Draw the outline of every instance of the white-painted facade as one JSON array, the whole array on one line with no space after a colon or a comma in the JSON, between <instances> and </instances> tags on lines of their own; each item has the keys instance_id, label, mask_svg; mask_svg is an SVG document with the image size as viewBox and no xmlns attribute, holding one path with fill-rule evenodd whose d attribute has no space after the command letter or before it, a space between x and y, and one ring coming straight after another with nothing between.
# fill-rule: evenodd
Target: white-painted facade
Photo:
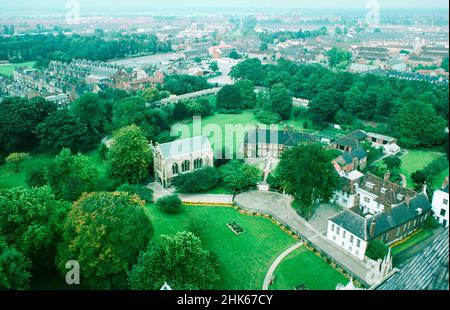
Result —
<instances>
[{"instance_id":1,"label":"white-painted facade","mask_svg":"<svg viewBox=\"0 0 450 310\"><path fill-rule=\"evenodd\" d=\"M378 196L367 191L359 187L356 190L359 195L360 199L359 203L360 205L363 209L363 214L369 213L371 214L375 214L383 211L384 210L384 206L375 200Z\"/></svg>"},{"instance_id":2,"label":"white-painted facade","mask_svg":"<svg viewBox=\"0 0 450 310\"><path fill-rule=\"evenodd\" d=\"M327 237L328 239L351 254L362 260L364 260L366 248L367 248L367 242L346 230L342 227L337 225L329 220L328 222Z\"/></svg>"},{"instance_id":3,"label":"white-painted facade","mask_svg":"<svg viewBox=\"0 0 450 310\"><path fill-rule=\"evenodd\" d=\"M449 193L439 189L434 192L432 202L432 210L434 214L434 216L439 222L439 223L445 227L449 227Z\"/></svg>"},{"instance_id":4,"label":"white-painted facade","mask_svg":"<svg viewBox=\"0 0 450 310\"><path fill-rule=\"evenodd\" d=\"M335 203L343 208L348 209L354 206L355 195L347 192L339 191L335 191L334 194L333 200Z\"/></svg>"}]
</instances>

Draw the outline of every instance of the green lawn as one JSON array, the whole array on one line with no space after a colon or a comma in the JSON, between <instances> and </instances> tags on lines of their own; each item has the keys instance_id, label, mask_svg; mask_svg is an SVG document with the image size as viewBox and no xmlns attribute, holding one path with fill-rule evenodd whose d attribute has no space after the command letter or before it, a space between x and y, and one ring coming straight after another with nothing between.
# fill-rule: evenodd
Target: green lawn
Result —
<instances>
[{"instance_id":1,"label":"green lawn","mask_svg":"<svg viewBox=\"0 0 450 310\"><path fill-rule=\"evenodd\" d=\"M12 63L4 65L0 65L0 75L4 75L12 77L13 75L13 71L14 71L16 67L24 67L33 68L33 67L35 63L34 61L29 61L31 62L16 63Z\"/></svg>"},{"instance_id":2,"label":"green lawn","mask_svg":"<svg viewBox=\"0 0 450 310\"><path fill-rule=\"evenodd\" d=\"M397 245L392 248L391 252L393 256L395 256L399 254L413 246L427 239L433 235L432 231L428 229L421 229L421 230L404 242Z\"/></svg>"},{"instance_id":3,"label":"green lawn","mask_svg":"<svg viewBox=\"0 0 450 310\"><path fill-rule=\"evenodd\" d=\"M407 154L402 156L401 159L402 160L401 171L406 177L407 181L407 186L412 188L415 185L411 178L411 174L416 171L424 168L434 160L441 156L445 156L444 153L434 151L426 150L408 150ZM444 177L448 175L448 168L439 175L433 180L434 186L438 186L443 182Z\"/></svg>"},{"instance_id":4,"label":"green lawn","mask_svg":"<svg viewBox=\"0 0 450 310\"><path fill-rule=\"evenodd\" d=\"M255 217L241 214L233 208L225 207L183 206L181 213L174 215L168 215L162 212L153 205L148 205L146 209L155 229L155 239L162 234L171 234L187 229L193 220L198 220L205 225L201 238L207 248L219 255L221 280L216 284L215 289L261 289L266 272L275 258L284 250L296 242L296 241L267 219L259 217ZM245 232L237 236L225 225L233 220L245 229Z\"/></svg>"},{"instance_id":5,"label":"green lawn","mask_svg":"<svg viewBox=\"0 0 450 310\"><path fill-rule=\"evenodd\" d=\"M31 154L29 159L22 164L21 163L19 172L15 172L14 167L7 164L0 165L0 188L10 188L20 186L26 186L25 180L26 180L27 171L32 167L37 166L37 167L46 165L48 163L53 159L53 155L43 154L35 155Z\"/></svg>"},{"instance_id":6,"label":"green lawn","mask_svg":"<svg viewBox=\"0 0 450 310\"><path fill-rule=\"evenodd\" d=\"M214 150L219 150L224 145L228 150L238 151L244 139L245 133L250 130L254 130L258 122L255 118L253 110L246 110L239 114L217 114L202 118L200 123L198 123L199 127L194 127L192 120L186 124L183 124L180 131L181 138L186 138L192 136L207 135L210 139L210 141ZM290 126L293 126L296 130L301 131L311 132L311 129L303 130L303 124L307 119L299 119L295 121L292 119L284 122ZM308 128L312 128L311 122L308 122L309 124ZM278 128L282 129L284 125L280 124ZM270 127L270 125L265 126Z\"/></svg>"},{"instance_id":7,"label":"green lawn","mask_svg":"<svg viewBox=\"0 0 450 310\"><path fill-rule=\"evenodd\" d=\"M274 276L275 274L274 282L270 288L280 290L291 290L298 286L302 285L308 289L313 290L335 290L337 284L341 283L346 284L350 281L343 276L343 275L329 265L321 258L317 256L311 251L303 246L291 253L282 261L275 271Z\"/></svg>"},{"instance_id":8,"label":"green lawn","mask_svg":"<svg viewBox=\"0 0 450 310\"><path fill-rule=\"evenodd\" d=\"M31 154L29 159L22 164L21 164L19 172L15 172L14 167L7 164L0 165L0 188L11 188L19 186L26 186L26 180L27 172L33 167L40 167L44 166L50 162L57 154ZM99 170L100 176L104 176L106 172L107 166L100 158L97 150L85 154L90 158L94 164Z\"/></svg>"}]
</instances>

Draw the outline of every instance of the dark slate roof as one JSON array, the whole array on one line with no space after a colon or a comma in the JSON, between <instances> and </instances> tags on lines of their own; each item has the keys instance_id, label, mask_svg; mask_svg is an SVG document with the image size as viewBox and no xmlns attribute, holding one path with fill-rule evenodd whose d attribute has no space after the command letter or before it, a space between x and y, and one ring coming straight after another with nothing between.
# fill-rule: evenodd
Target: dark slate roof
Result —
<instances>
[{"instance_id":1,"label":"dark slate roof","mask_svg":"<svg viewBox=\"0 0 450 310\"><path fill-rule=\"evenodd\" d=\"M358 140L358 141L362 141L362 140L366 139L367 135L367 133L361 130L356 130L354 131L346 136L346 137Z\"/></svg>"},{"instance_id":2,"label":"dark slate roof","mask_svg":"<svg viewBox=\"0 0 450 310\"><path fill-rule=\"evenodd\" d=\"M446 185L445 187L440 190L447 193L449 193L449 185Z\"/></svg>"},{"instance_id":3,"label":"dark slate roof","mask_svg":"<svg viewBox=\"0 0 450 310\"><path fill-rule=\"evenodd\" d=\"M367 137L367 135L364 131L358 130L355 131L345 136L340 138L333 142L333 144L341 145L350 147L353 149L359 149L361 148L359 144L362 141Z\"/></svg>"},{"instance_id":4,"label":"dark slate roof","mask_svg":"<svg viewBox=\"0 0 450 310\"><path fill-rule=\"evenodd\" d=\"M420 208L422 212L426 212L431 209L431 205L428 199L424 193L422 193L411 199L409 207L406 203L403 203L398 206L391 208L389 216L385 211L375 215L369 219L368 218L366 228L368 232L373 219L376 222L374 234L374 238L381 235L386 232L391 230L396 227L400 226L405 223L415 218L419 215L418 209Z\"/></svg>"},{"instance_id":5,"label":"dark slate roof","mask_svg":"<svg viewBox=\"0 0 450 310\"><path fill-rule=\"evenodd\" d=\"M411 199L409 206L405 203L392 207L389 215L385 212L379 213L367 219L361 215L355 210L345 210L330 218L330 220L363 240L367 240L375 238L415 218L419 215L418 208L422 208L422 212L426 212L430 210L431 206L425 194L422 193ZM370 225L374 219L376 222L374 236L372 237L368 235L370 229Z\"/></svg>"},{"instance_id":6,"label":"dark slate roof","mask_svg":"<svg viewBox=\"0 0 450 310\"><path fill-rule=\"evenodd\" d=\"M275 144L289 146L296 146L304 142L316 142L317 138L310 134L297 132L290 130L285 131L283 130L279 130L259 129L257 132L256 130L246 133L244 140L244 144L256 144L256 138L258 139L258 143L269 144Z\"/></svg>"},{"instance_id":7,"label":"dark slate roof","mask_svg":"<svg viewBox=\"0 0 450 310\"><path fill-rule=\"evenodd\" d=\"M382 178L371 174L366 174L362 179L361 177L359 184L358 184L360 188L368 192L377 196L376 201L385 205L395 205L401 203L405 200L408 194L411 198L417 194L412 190L408 189L392 182L386 181ZM370 187L368 183L373 184L373 187ZM383 194L382 189L385 189Z\"/></svg>"},{"instance_id":8,"label":"dark slate roof","mask_svg":"<svg viewBox=\"0 0 450 310\"><path fill-rule=\"evenodd\" d=\"M375 289L380 290L449 290L449 230L447 228L423 251L416 256L408 263L404 267L401 271L394 274L383 283Z\"/></svg>"},{"instance_id":9,"label":"dark slate roof","mask_svg":"<svg viewBox=\"0 0 450 310\"><path fill-rule=\"evenodd\" d=\"M357 149L352 150L352 152L343 152L337 159L338 163L343 164L348 164L352 163L353 159L353 158L357 157L359 161L360 160L368 156L365 150L361 148Z\"/></svg>"},{"instance_id":10,"label":"dark slate roof","mask_svg":"<svg viewBox=\"0 0 450 310\"><path fill-rule=\"evenodd\" d=\"M363 240L367 240L367 231L365 230L366 224L366 219L362 216L350 210L346 209L331 218L330 217L330 221L334 223L355 235L359 238Z\"/></svg>"}]
</instances>

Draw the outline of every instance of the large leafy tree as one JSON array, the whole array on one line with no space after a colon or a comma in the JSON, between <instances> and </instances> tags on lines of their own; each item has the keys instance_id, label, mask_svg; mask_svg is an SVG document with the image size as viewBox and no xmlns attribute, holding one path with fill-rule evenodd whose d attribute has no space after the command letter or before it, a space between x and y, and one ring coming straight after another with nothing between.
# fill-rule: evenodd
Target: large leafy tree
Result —
<instances>
[{"instance_id":1,"label":"large leafy tree","mask_svg":"<svg viewBox=\"0 0 450 310\"><path fill-rule=\"evenodd\" d=\"M315 96L314 96L309 105L308 113L313 123L317 125L322 126L329 122L333 122L339 110L339 105L336 99L337 95L336 91L332 90L326 90Z\"/></svg>"},{"instance_id":2,"label":"large leafy tree","mask_svg":"<svg viewBox=\"0 0 450 310\"><path fill-rule=\"evenodd\" d=\"M116 192L112 193L104 192L84 194L73 206L64 225L63 241L58 248L57 266L62 273L66 273L65 264L68 260L78 260L81 270L81 281L91 288L96 289L127 289L127 274L135 263L140 252L146 248L153 234L152 225L143 208L144 202L134 195Z\"/></svg>"},{"instance_id":3,"label":"large leafy tree","mask_svg":"<svg viewBox=\"0 0 450 310\"><path fill-rule=\"evenodd\" d=\"M312 207L318 203L325 203L330 200L338 184L338 178L331 163L332 157L328 150L324 149L321 145L308 143L285 150L283 153L276 171L286 191L290 194L294 196L294 198L301 206L302 215L308 219L311 215Z\"/></svg>"},{"instance_id":4,"label":"large leafy tree","mask_svg":"<svg viewBox=\"0 0 450 310\"><path fill-rule=\"evenodd\" d=\"M31 276L30 272L31 264L28 258L27 258L13 247L8 246L4 238L0 236L0 289L26 289L28 288Z\"/></svg>"},{"instance_id":5,"label":"large leafy tree","mask_svg":"<svg viewBox=\"0 0 450 310\"><path fill-rule=\"evenodd\" d=\"M200 239L191 232L179 232L173 236L163 235L160 241L152 242L146 252L141 253L137 264L133 266L129 276L129 282L131 289L142 290L158 290L167 282L173 289L182 290L203 290L212 289L215 282L219 280L219 276L217 272L218 266L218 261L213 254L203 247Z\"/></svg>"},{"instance_id":6,"label":"large leafy tree","mask_svg":"<svg viewBox=\"0 0 450 310\"><path fill-rule=\"evenodd\" d=\"M38 141L35 132L36 126L41 122L52 112L56 111L56 104L47 101L41 98L34 98L30 100L23 98L15 97L11 97L3 100L0 104L0 154L14 152L30 148L37 145Z\"/></svg>"},{"instance_id":7,"label":"large leafy tree","mask_svg":"<svg viewBox=\"0 0 450 310\"><path fill-rule=\"evenodd\" d=\"M91 93L87 93L82 96L77 100L72 103L70 107L76 117L77 116L80 120L80 121L96 134L101 136L105 131L106 124L108 123L107 116L107 109L104 101L99 98L98 95Z\"/></svg>"},{"instance_id":8,"label":"large leafy tree","mask_svg":"<svg viewBox=\"0 0 450 310\"><path fill-rule=\"evenodd\" d=\"M98 170L87 156L80 154L73 155L69 149L63 149L60 153L48 166L46 170L46 179L48 183L57 197L69 201L77 200L83 192L90 192L95 190L99 180L98 176L99 172Z\"/></svg>"},{"instance_id":9,"label":"large leafy tree","mask_svg":"<svg viewBox=\"0 0 450 310\"><path fill-rule=\"evenodd\" d=\"M243 108L250 109L250 108L254 108L256 103L256 95L254 91L255 90L255 86L253 82L249 80L244 79L237 81L236 86L239 88L242 101Z\"/></svg>"},{"instance_id":10,"label":"large leafy tree","mask_svg":"<svg viewBox=\"0 0 450 310\"><path fill-rule=\"evenodd\" d=\"M120 184L126 183L135 184L142 180L148 174L151 161L151 151L147 140L142 130L137 125L133 125L122 128L113 134L113 143L108 153L108 158L111 168L111 176Z\"/></svg>"},{"instance_id":11,"label":"large leafy tree","mask_svg":"<svg viewBox=\"0 0 450 310\"><path fill-rule=\"evenodd\" d=\"M8 164L14 165L16 173L17 172L19 172L19 167L21 163L22 163L29 158L29 154L27 153L12 153L6 157L5 160Z\"/></svg>"},{"instance_id":12,"label":"large leafy tree","mask_svg":"<svg viewBox=\"0 0 450 310\"><path fill-rule=\"evenodd\" d=\"M394 129L397 134L400 143L407 147L430 146L438 145L443 142L445 133L446 121L436 113L431 104L415 100L411 100L405 102L394 116L392 120Z\"/></svg>"},{"instance_id":13,"label":"large leafy tree","mask_svg":"<svg viewBox=\"0 0 450 310\"><path fill-rule=\"evenodd\" d=\"M277 113L281 118L286 120L291 117L292 107L292 100L288 93L287 88L283 84L280 83L273 85L272 89L270 93L270 100L272 108L272 112Z\"/></svg>"},{"instance_id":14,"label":"large leafy tree","mask_svg":"<svg viewBox=\"0 0 450 310\"><path fill-rule=\"evenodd\" d=\"M217 102L216 104L218 109L240 109L244 108L243 104L242 103L242 98L240 90L236 85L226 85L218 92L217 97Z\"/></svg>"},{"instance_id":15,"label":"large leafy tree","mask_svg":"<svg viewBox=\"0 0 450 310\"><path fill-rule=\"evenodd\" d=\"M57 200L48 186L38 188L28 189L19 187L17 188L0 190L0 233L7 245L16 249L32 261L33 265L48 266L48 262L52 262L56 244L60 238L63 221L70 206L67 202Z\"/></svg>"},{"instance_id":16,"label":"large leafy tree","mask_svg":"<svg viewBox=\"0 0 450 310\"><path fill-rule=\"evenodd\" d=\"M348 66L352 56L351 52L348 51L340 48L333 47L333 48L326 53L327 58L328 56L328 61L331 68L339 68L344 69Z\"/></svg>"},{"instance_id":17,"label":"large leafy tree","mask_svg":"<svg viewBox=\"0 0 450 310\"><path fill-rule=\"evenodd\" d=\"M238 160L233 160L221 167L219 171L223 181L224 185L231 190L235 192L254 186L260 179L261 175L261 171L257 168L253 166L244 163Z\"/></svg>"},{"instance_id":18,"label":"large leafy tree","mask_svg":"<svg viewBox=\"0 0 450 310\"><path fill-rule=\"evenodd\" d=\"M36 133L39 138L41 145L54 150L59 150L63 148L69 148L74 151L84 151L88 149L92 146L94 140L86 125L81 122L79 118L66 108L54 112L51 114L42 122L36 127Z\"/></svg>"}]
</instances>

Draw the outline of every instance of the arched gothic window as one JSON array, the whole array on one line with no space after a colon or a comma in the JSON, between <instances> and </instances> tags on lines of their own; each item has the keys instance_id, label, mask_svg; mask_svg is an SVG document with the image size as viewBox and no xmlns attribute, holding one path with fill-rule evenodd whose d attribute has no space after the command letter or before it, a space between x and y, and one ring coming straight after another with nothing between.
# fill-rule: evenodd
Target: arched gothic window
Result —
<instances>
[{"instance_id":1,"label":"arched gothic window","mask_svg":"<svg viewBox=\"0 0 450 310\"><path fill-rule=\"evenodd\" d=\"M190 170L190 161L187 160L183 162L182 165L182 172L185 172Z\"/></svg>"},{"instance_id":2,"label":"arched gothic window","mask_svg":"<svg viewBox=\"0 0 450 310\"><path fill-rule=\"evenodd\" d=\"M194 162L194 169L198 169L203 167L203 159L199 158L197 159L195 159Z\"/></svg>"},{"instance_id":3,"label":"arched gothic window","mask_svg":"<svg viewBox=\"0 0 450 310\"><path fill-rule=\"evenodd\" d=\"M179 167L177 163L174 163L172 167L172 171L173 175L175 175L179 174Z\"/></svg>"}]
</instances>

